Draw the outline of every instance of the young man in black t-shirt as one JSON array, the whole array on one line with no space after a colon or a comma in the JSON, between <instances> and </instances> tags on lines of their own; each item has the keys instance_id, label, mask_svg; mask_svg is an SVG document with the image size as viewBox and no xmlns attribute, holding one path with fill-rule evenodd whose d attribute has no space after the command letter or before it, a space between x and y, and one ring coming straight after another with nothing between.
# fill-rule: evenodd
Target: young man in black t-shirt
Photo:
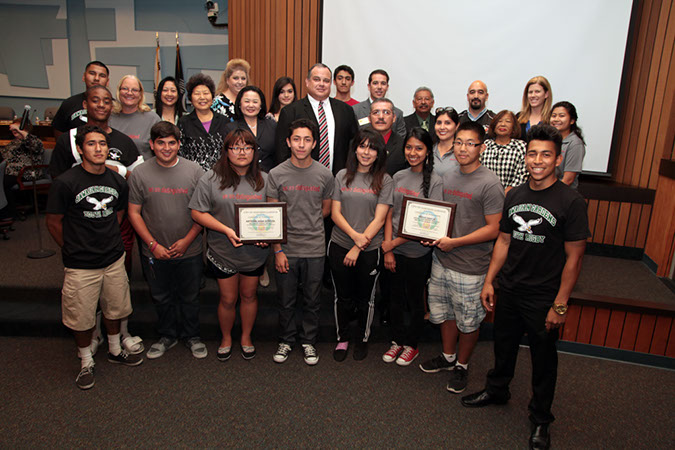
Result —
<instances>
[{"instance_id":1,"label":"young man in black t-shirt","mask_svg":"<svg viewBox=\"0 0 675 450\"><path fill-rule=\"evenodd\" d=\"M62 257L65 268L65 275L62 293L62 318L64 325L73 330L81 363L81 369L76 379L77 386L84 390L94 386L94 362L90 345L96 321L96 307L100 303L108 335L109 347L108 358L110 362L133 366L140 364L144 360L138 355L132 355L121 348L120 331L120 321L132 313L128 280L124 266L124 250L119 225L125 212L128 200L128 187L123 177L106 167L108 153L109 137L102 128L90 126L83 126L79 130L75 140L83 163L70 169L54 180L49 194L46 219L48 230L56 242L62 249Z\"/></svg>"},{"instance_id":2,"label":"young man in black t-shirt","mask_svg":"<svg viewBox=\"0 0 675 450\"><path fill-rule=\"evenodd\" d=\"M500 224L500 234L496 241L481 298L484 308L489 311L495 310L494 329L495 367L488 374L485 390L463 397L462 404L468 407L480 407L492 404L504 404L510 399L509 384L513 377L520 342L523 334L527 333L532 359L532 381L533 393L529 406L532 431L530 438L530 448L548 448L550 444L549 425L554 419L551 410L557 375L557 343L559 327L565 322L569 297L579 275L589 229L585 202L577 192L557 180L555 169L561 162L562 138L556 129L548 125L538 125L531 128L527 136L528 144L525 161L530 177L529 182L515 188L507 195ZM498 273L500 293L496 306L493 283Z\"/></svg>"}]
</instances>

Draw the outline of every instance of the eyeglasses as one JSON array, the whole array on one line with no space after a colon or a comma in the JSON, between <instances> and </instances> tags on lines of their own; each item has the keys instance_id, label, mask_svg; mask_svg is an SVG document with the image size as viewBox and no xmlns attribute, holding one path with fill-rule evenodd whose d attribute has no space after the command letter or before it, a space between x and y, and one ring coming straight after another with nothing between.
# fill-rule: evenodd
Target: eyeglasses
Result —
<instances>
[{"instance_id":1,"label":"eyeglasses","mask_svg":"<svg viewBox=\"0 0 675 450\"><path fill-rule=\"evenodd\" d=\"M463 142L461 141L457 140L453 142L453 146L459 148L463 146L471 150L482 145L482 143L468 142Z\"/></svg>"},{"instance_id":2,"label":"eyeglasses","mask_svg":"<svg viewBox=\"0 0 675 450\"><path fill-rule=\"evenodd\" d=\"M128 93L130 92L134 94L136 94L140 93L140 89L136 88L132 88L122 87L121 89L120 87L120 92Z\"/></svg>"},{"instance_id":3,"label":"eyeglasses","mask_svg":"<svg viewBox=\"0 0 675 450\"><path fill-rule=\"evenodd\" d=\"M245 153L245 154L253 152L254 148L255 147L250 146L247 146L243 147L230 147L227 149L235 153Z\"/></svg>"},{"instance_id":4,"label":"eyeglasses","mask_svg":"<svg viewBox=\"0 0 675 450\"><path fill-rule=\"evenodd\" d=\"M451 113L455 112L454 108L452 107L437 107L435 111L435 115L437 115L447 113L451 114Z\"/></svg>"}]
</instances>

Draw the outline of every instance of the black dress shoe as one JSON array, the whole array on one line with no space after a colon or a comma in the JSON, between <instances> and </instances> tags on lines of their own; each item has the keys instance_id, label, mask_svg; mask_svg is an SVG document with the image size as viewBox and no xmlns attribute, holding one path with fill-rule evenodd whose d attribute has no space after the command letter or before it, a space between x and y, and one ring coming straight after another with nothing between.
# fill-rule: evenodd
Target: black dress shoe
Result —
<instances>
[{"instance_id":1,"label":"black dress shoe","mask_svg":"<svg viewBox=\"0 0 675 450\"><path fill-rule=\"evenodd\" d=\"M499 405L507 403L510 397L510 393L506 398L497 397L490 393L486 390L484 390L479 392L462 397L461 404L466 407L482 407L493 404Z\"/></svg>"},{"instance_id":2,"label":"black dress shoe","mask_svg":"<svg viewBox=\"0 0 675 450\"><path fill-rule=\"evenodd\" d=\"M538 425L533 425L533 429L529 439L529 448L532 450L536 449L537 450L541 449L546 450L550 448L550 443L549 424L540 424Z\"/></svg>"}]
</instances>

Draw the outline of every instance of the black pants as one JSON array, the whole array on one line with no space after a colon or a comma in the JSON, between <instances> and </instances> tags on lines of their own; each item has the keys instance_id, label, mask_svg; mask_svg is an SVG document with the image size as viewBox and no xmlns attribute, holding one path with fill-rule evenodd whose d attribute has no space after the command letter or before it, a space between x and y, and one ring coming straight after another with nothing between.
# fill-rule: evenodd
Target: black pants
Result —
<instances>
[{"instance_id":1,"label":"black pants","mask_svg":"<svg viewBox=\"0 0 675 450\"><path fill-rule=\"evenodd\" d=\"M364 342L368 341L370 334L370 330L374 314L374 302L376 282L379 275L380 259L380 249L365 252L361 252L354 267L348 267L342 264L348 250L332 242L328 246L328 258L335 290L335 301L334 305L338 342L350 341L350 324L354 310L357 310L358 329L354 337Z\"/></svg>"},{"instance_id":2,"label":"black pants","mask_svg":"<svg viewBox=\"0 0 675 450\"><path fill-rule=\"evenodd\" d=\"M399 345L409 346L416 348L424 326L425 302L424 294L427 281L429 277L431 268L431 251L424 256L417 258L410 258L394 253L396 264L396 271L389 274L391 281L390 319L393 331L393 340ZM406 327L406 311L409 311L409 323Z\"/></svg>"},{"instance_id":3,"label":"black pants","mask_svg":"<svg viewBox=\"0 0 675 450\"><path fill-rule=\"evenodd\" d=\"M486 388L491 394L504 399L509 395L509 384L513 377L520 343L523 334L527 332L532 362L532 397L528 407L530 415L530 421L535 424L547 424L554 420L551 410L557 377L557 367L558 361L556 343L558 336L558 330L546 331L545 320L553 301L550 297L542 298L521 297L514 294L502 291L497 299L494 326L494 338L495 368L488 372Z\"/></svg>"}]
</instances>

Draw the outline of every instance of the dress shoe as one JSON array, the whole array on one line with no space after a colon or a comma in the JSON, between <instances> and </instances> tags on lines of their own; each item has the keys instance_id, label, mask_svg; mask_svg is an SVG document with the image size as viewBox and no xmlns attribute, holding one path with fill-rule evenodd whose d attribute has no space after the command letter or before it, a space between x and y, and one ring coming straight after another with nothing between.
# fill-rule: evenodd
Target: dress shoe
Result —
<instances>
[{"instance_id":1,"label":"dress shoe","mask_svg":"<svg viewBox=\"0 0 675 450\"><path fill-rule=\"evenodd\" d=\"M531 434L529 440L529 448L532 450L536 449L537 450L541 449L546 450L550 448L550 443L549 424L539 424L537 425L533 425Z\"/></svg>"},{"instance_id":2,"label":"dress shoe","mask_svg":"<svg viewBox=\"0 0 675 450\"><path fill-rule=\"evenodd\" d=\"M466 396L461 399L461 404L466 407L482 407L493 404L499 405L507 403L510 398L510 394L505 398L497 397L490 393L486 390L484 390L479 392Z\"/></svg>"}]
</instances>

